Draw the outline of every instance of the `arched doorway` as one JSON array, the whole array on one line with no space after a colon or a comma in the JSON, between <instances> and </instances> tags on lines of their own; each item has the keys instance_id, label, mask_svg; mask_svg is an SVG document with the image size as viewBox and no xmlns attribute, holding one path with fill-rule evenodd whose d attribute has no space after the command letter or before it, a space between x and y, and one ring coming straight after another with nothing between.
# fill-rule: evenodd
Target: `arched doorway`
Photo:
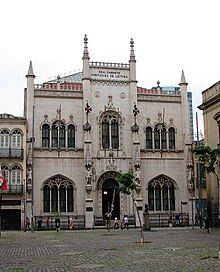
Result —
<instances>
[{"instance_id":1,"label":"arched doorway","mask_svg":"<svg viewBox=\"0 0 220 272\"><path fill-rule=\"evenodd\" d=\"M104 215L110 211L111 210L111 206L113 203L113 207L112 218L118 217L116 218L120 219L120 201L119 192L117 189L119 186L118 182L115 179L109 178L105 180L102 185L102 214Z\"/></svg>"}]
</instances>

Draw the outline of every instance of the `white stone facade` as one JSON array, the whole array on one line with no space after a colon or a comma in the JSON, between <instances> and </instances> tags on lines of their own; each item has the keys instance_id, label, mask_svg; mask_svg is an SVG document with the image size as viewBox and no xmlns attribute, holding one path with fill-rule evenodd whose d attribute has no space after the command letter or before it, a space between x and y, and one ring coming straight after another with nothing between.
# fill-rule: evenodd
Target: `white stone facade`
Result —
<instances>
[{"instance_id":1,"label":"white stone facade","mask_svg":"<svg viewBox=\"0 0 220 272\"><path fill-rule=\"evenodd\" d=\"M90 61L87 43L88 39L84 36L83 71L81 80L74 80L74 75L62 78L39 85L34 84L34 76L31 62L27 76L27 88L25 92L25 116L27 120L27 138L32 137L32 128L34 124L34 214L46 216L55 213L70 215L85 215L87 228L93 227L93 216L103 216L111 206L114 197L114 204L113 215L121 219L126 214L131 215L136 213L131 197L114 191L119 173L132 171L140 188L133 193L142 219L142 214L145 204L149 205L150 213L180 213L181 200L188 203L184 208L184 212L190 213L189 191L187 190L186 167L190 159L188 152L191 143L190 139L189 106L187 96L187 85L183 72L181 79L179 91L165 91L159 85L151 89L137 87L136 68L136 62L134 52L134 41L130 41L130 60L127 64L116 63L94 62ZM150 181L155 187L151 187L151 204L149 204L149 185ZM163 190L163 186L169 183L173 189ZM72 184L71 191L64 186L65 182ZM74 126L75 139L71 139L71 130ZM147 135L146 128L152 129L151 136ZM147 136L149 141L150 148L145 147ZM57 185L56 190L52 189L52 183ZM170 135L174 135L174 142L171 141ZM58 137L54 136L58 130ZM71 140L75 142L71 147ZM49 185L50 189L44 189ZM155 137L159 137L158 142Z\"/></svg>"}]
</instances>

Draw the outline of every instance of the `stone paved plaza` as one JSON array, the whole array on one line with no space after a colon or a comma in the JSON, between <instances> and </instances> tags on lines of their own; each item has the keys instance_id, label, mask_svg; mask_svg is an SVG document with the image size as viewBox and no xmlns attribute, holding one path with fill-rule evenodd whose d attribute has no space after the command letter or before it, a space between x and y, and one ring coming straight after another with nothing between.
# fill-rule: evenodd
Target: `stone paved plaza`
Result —
<instances>
[{"instance_id":1,"label":"stone paved plaza","mask_svg":"<svg viewBox=\"0 0 220 272\"><path fill-rule=\"evenodd\" d=\"M161 228L148 232L144 232L144 243L140 244L140 229L116 230L111 229L109 233L103 229L94 230L70 231L59 231L58 233L54 231L28 232L2 232L0 239L0 271L9 271L13 272L30 271L78 271L139 271L207 271L211 272L216 271L220 271L219 249L220 241L220 229L211 229L209 235L204 229L178 228Z\"/></svg>"}]
</instances>

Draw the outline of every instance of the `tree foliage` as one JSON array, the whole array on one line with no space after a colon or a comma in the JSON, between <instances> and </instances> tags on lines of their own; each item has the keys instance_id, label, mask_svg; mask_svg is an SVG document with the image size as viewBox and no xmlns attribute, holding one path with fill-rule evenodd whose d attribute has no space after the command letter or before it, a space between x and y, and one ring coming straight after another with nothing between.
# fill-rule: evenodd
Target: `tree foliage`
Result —
<instances>
[{"instance_id":1,"label":"tree foliage","mask_svg":"<svg viewBox=\"0 0 220 272\"><path fill-rule=\"evenodd\" d=\"M220 157L220 148L213 148L213 149L208 146L198 146L196 147L191 149L191 152L198 156L198 157L200 160L200 162L204 163L204 166L209 174L211 172L215 174L216 174L215 168L215 164L217 161L218 157Z\"/></svg>"},{"instance_id":2,"label":"tree foliage","mask_svg":"<svg viewBox=\"0 0 220 272\"><path fill-rule=\"evenodd\" d=\"M120 185L119 186L117 189L121 192L128 195L132 193L131 192L135 189L136 189L137 185L134 182L134 178L135 178L133 174L131 172L121 173L117 178L117 182L118 181Z\"/></svg>"}]
</instances>

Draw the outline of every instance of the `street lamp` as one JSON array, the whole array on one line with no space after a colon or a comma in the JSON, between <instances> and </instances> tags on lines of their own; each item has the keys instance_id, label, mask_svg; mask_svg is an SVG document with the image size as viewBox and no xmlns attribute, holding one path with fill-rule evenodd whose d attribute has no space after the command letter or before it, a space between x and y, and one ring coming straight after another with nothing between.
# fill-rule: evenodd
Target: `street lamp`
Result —
<instances>
[{"instance_id":1,"label":"street lamp","mask_svg":"<svg viewBox=\"0 0 220 272\"><path fill-rule=\"evenodd\" d=\"M194 196L193 192L194 186L193 187L194 183L193 185L194 178L193 171L193 166L192 164L188 164L187 167L188 177L188 181L190 185L191 197L191 201L192 207L191 205L192 213L192 229L194 229L194 206L193 208L194 202L193 204ZM181 201L181 205L182 207L182 203Z\"/></svg>"}]
</instances>

